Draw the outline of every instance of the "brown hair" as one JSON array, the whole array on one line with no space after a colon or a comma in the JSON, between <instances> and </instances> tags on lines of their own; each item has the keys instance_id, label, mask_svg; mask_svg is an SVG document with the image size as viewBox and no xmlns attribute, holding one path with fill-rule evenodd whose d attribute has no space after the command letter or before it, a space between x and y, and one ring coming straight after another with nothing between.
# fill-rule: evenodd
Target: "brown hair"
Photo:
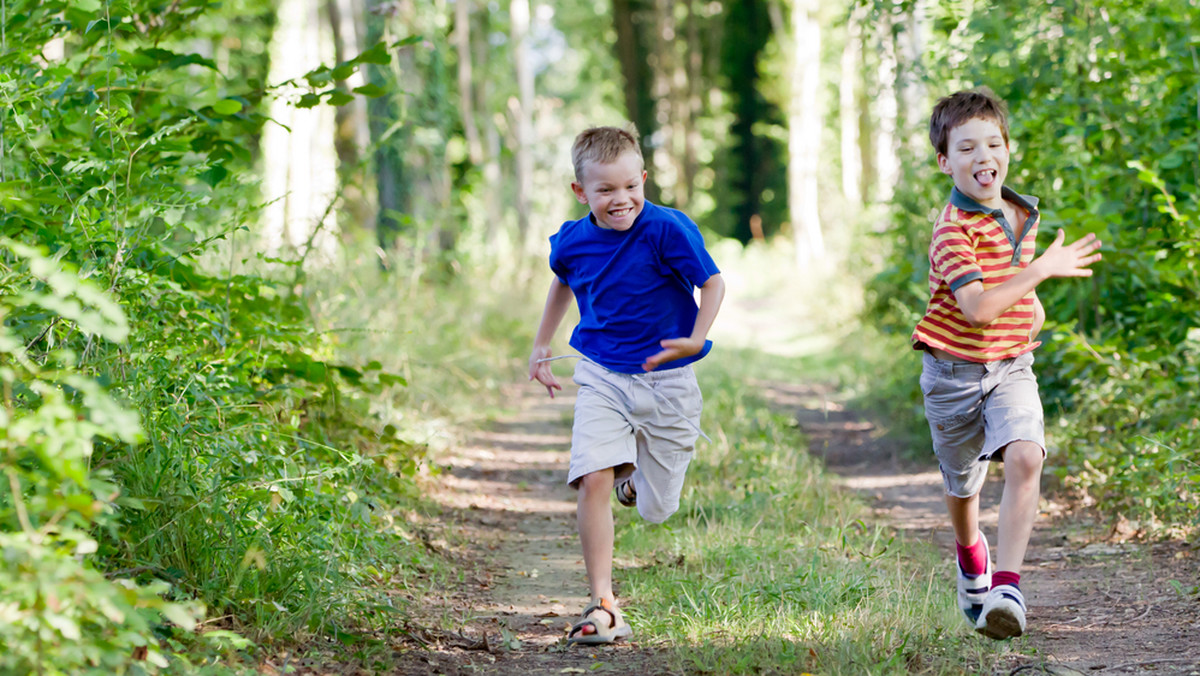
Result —
<instances>
[{"instance_id":1,"label":"brown hair","mask_svg":"<svg viewBox=\"0 0 1200 676\"><path fill-rule=\"evenodd\" d=\"M949 135L952 129L973 119L979 118L995 122L1000 127L1005 143L1009 142L1009 131L1007 119L1007 105L986 86L981 86L974 89L960 91L940 99L934 107L930 120L929 134L932 145L939 154L946 155Z\"/></svg>"},{"instance_id":2,"label":"brown hair","mask_svg":"<svg viewBox=\"0 0 1200 676\"><path fill-rule=\"evenodd\" d=\"M576 180L582 182L582 172L584 164L588 162L605 163L615 162L624 153L633 151L641 161L642 155L636 130L632 126L626 129L609 126L587 128L577 136L572 147L572 159Z\"/></svg>"}]
</instances>

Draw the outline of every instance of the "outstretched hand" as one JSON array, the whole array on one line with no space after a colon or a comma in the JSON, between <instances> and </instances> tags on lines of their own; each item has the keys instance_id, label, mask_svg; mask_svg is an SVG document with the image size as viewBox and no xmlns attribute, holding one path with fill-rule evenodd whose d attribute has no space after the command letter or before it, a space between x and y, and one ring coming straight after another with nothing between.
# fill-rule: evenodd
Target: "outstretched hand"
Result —
<instances>
[{"instance_id":1,"label":"outstretched hand","mask_svg":"<svg viewBox=\"0 0 1200 676\"><path fill-rule=\"evenodd\" d=\"M1086 267L1102 259L1102 254L1096 253L1102 242L1091 233L1068 245L1064 245L1066 231L1059 229L1054 241L1038 259L1038 263L1047 277L1089 277L1094 272Z\"/></svg>"},{"instance_id":2,"label":"outstretched hand","mask_svg":"<svg viewBox=\"0 0 1200 676\"><path fill-rule=\"evenodd\" d=\"M648 372L667 362L691 356L702 351L706 343L705 339L680 338L660 340L660 346L665 349L647 358L641 367Z\"/></svg>"},{"instance_id":3,"label":"outstretched hand","mask_svg":"<svg viewBox=\"0 0 1200 676\"><path fill-rule=\"evenodd\" d=\"M563 390L553 374L550 361L540 361L552 357L552 350L548 347L535 347L530 357L529 364L529 380L536 380L546 387L551 399L555 396L554 390Z\"/></svg>"}]
</instances>

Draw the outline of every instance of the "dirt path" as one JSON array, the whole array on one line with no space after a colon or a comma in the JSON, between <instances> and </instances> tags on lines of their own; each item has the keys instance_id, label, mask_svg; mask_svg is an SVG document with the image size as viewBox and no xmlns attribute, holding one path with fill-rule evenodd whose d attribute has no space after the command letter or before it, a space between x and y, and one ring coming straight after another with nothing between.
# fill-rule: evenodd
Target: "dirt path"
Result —
<instances>
[{"instance_id":1,"label":"dirt path","mask_svg":"<svg viewBox=\"0 0 1200 676\"><path fill-rule=\"evenodd\" d=\"M598 648L566 647L564 639L568 628L589 599L575 524L575 492L565 485L575 387L562 376L565 392L550 400L543 391L523 383L510 388L508 400L517 411L474 433L468 442L440 461L450 467L441 477L434 498L444 506L448 522L456 524L455 538L473 548L460 553L476 573L453 592L431 604L432 613L420 623L427 628L441 616L441 623L452 628L416 637L426 642L426 650L412 651L402 657L402 674L520 674L525 675L622 672L631 674L664 673L662 655L637 640Z\"/></svg>"},{"instance_id":2,"label":"dirt path","mask_svg":"<svg viewBox=\"0 0 1200 676\"><path fill-rule=\"evenodd\" d=\"M1098 530L1095 524L1064 512L1060 506L1044 500L1044 510L1035 527L1021 584L1029 603L1030 626L1021 649L1032 644L1039 658L1032 660L1013 651L1005 660L1011 673L1106 674L1200 674L1200 601L1194 589L1200 580L1200 550L1193 542L1149 545L1121 542L1123 533ZM931 538L946 550L947 585L951 579L953 537L941 499L941 480L935 465L904 462L896 444L881 438L881 432L869 419L830 403L827 392L815 387L767 384L776 404L793 411L810 439L810 451L825 458L827 466L840 475L845 485L867 496L878 516L914 537ZM994 470L984 490L982 522L994 538L1001 481L999 472Z\"/></svg>"},{"instance_id":3,"label":"dirt path","mask_svg":"<svg viewBox=\"0 0 1200 676\"><path fill-rule=\"evenodd\" d=\"M397 674L480 674L665 673L663 648L635 641L596 649L567 648L563 641L566 630L588 598L574 521L574 493L564 485L574 387L552 401L524 382L509 390L514 413L479 430L441 462L448 465L435 495L456 533L429 545L456 551L468 573L439 598L424 599L425 615L414 622L411 638L424 649L402 651ZM1030 602L1031 628L1003 658L1003 673L1114 674L1200 674L1200 607L1194 591L1200 554L1195 546L1123 544L1097 533L1089 524L1059 513L1053 504L1035 530L1022 583ZM811 452L821 455L849 488L866 494L877 516L914 537L934 539L949 553L952 540L940 496L940 479L933 465L914 466L900 461L901 453L868 419L830 404L827 393L815 387L762 383L777 405L794 412L811 441ZM984 525L994 534L999 483L995 475L988 482ZM947 585L953 564L946 554ZM1023 655L1032 645L1038 658Z\"/></svg>"}]
</instances>

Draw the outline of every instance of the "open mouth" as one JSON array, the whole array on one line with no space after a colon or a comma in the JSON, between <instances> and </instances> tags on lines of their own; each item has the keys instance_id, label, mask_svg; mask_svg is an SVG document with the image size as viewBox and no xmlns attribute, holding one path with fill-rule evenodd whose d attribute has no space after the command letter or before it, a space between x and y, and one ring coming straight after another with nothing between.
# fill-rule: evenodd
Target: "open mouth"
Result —
<instances>
[{"instance_id":1,"label":"open mouth","mask_svg":"<svg viewBox=\"0 0 1200 676\"><path fill-rule=\"evenodd\" d=\"M617 218L621 218L631 213L633 209L630 207L625 208L612 210L608 212L611 217Z\"/></svg>"},{"instance_id":2,"label":"open mouth","mask_svg":"<svg viewBox=\"0 0 1200 676\"><path fill-rule=\"evenodd\" d=\"M975 173L974 176L979 184L986 187L991 185L996 179L997 171L993 169L987 169Z\"/></svg>"}]
</instances>

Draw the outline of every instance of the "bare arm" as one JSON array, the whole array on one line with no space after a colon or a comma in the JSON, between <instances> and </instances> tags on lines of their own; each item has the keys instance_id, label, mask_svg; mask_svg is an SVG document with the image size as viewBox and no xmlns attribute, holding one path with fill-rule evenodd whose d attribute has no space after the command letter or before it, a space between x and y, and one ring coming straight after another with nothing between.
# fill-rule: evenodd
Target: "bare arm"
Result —
<instances>
[{"instance_id":1,"label":"bare arm","mask_svg":"<svg viewBox=\"0 0 1200 676\"><path fill-rule=\"evenodd\" d=\"M711 276L700 289L700 301L696 320L691 336L661 340L660 345L665 349L646 359L643 365L644 370L651 371L664 363L696 354L703 350L707 339L707 335L717 315L725 293L725 283L719 273Z\"/></svg>"},{"instance_id":2,"label":"bare arm","mask_svg":"<svg viewBox=\"0 0 1200 676\"><path fill-rule=\"evenodd\" d=\"M1046 251L1026 268L1004 283L985 291L981 281L969 282L954 292L958 304L967 320L973 327L982 328L993 321L1034 290L1041 282L1053 277L1087 277L1093 274L1087 266L1101 259L1101 254L1095 253L1102 244L1092 233L1064 247L1065 232L1059 229L1055 240Z\"/></svg>"},{"instance_id":3,"label":"bare arm","mask_svg":"<svg viewBox=\"0 0 1200 676\"><path fill-rule=\"evenodd\" d=\"M552 399L555 389L562 389L552 372L550 362L538 361L552 356L550 344L574 297L570 287L555 279L551 284L543 313L535 339L533 348L529 361L529 380L535 379L546 387Z\"/></svg>"},{"instance_id":4,"label":"bare arm","mask_svg":"<svg viewBox=\"0 0 1200 676\"><path fill-rule=\"evenodd\" d=\"M1034 296L1034 318L1029 337L1030 342L1034 341L1039 334L1044 324L1046 316L1044 307L1035 291Z\"/></svg>"}]
</instances>

